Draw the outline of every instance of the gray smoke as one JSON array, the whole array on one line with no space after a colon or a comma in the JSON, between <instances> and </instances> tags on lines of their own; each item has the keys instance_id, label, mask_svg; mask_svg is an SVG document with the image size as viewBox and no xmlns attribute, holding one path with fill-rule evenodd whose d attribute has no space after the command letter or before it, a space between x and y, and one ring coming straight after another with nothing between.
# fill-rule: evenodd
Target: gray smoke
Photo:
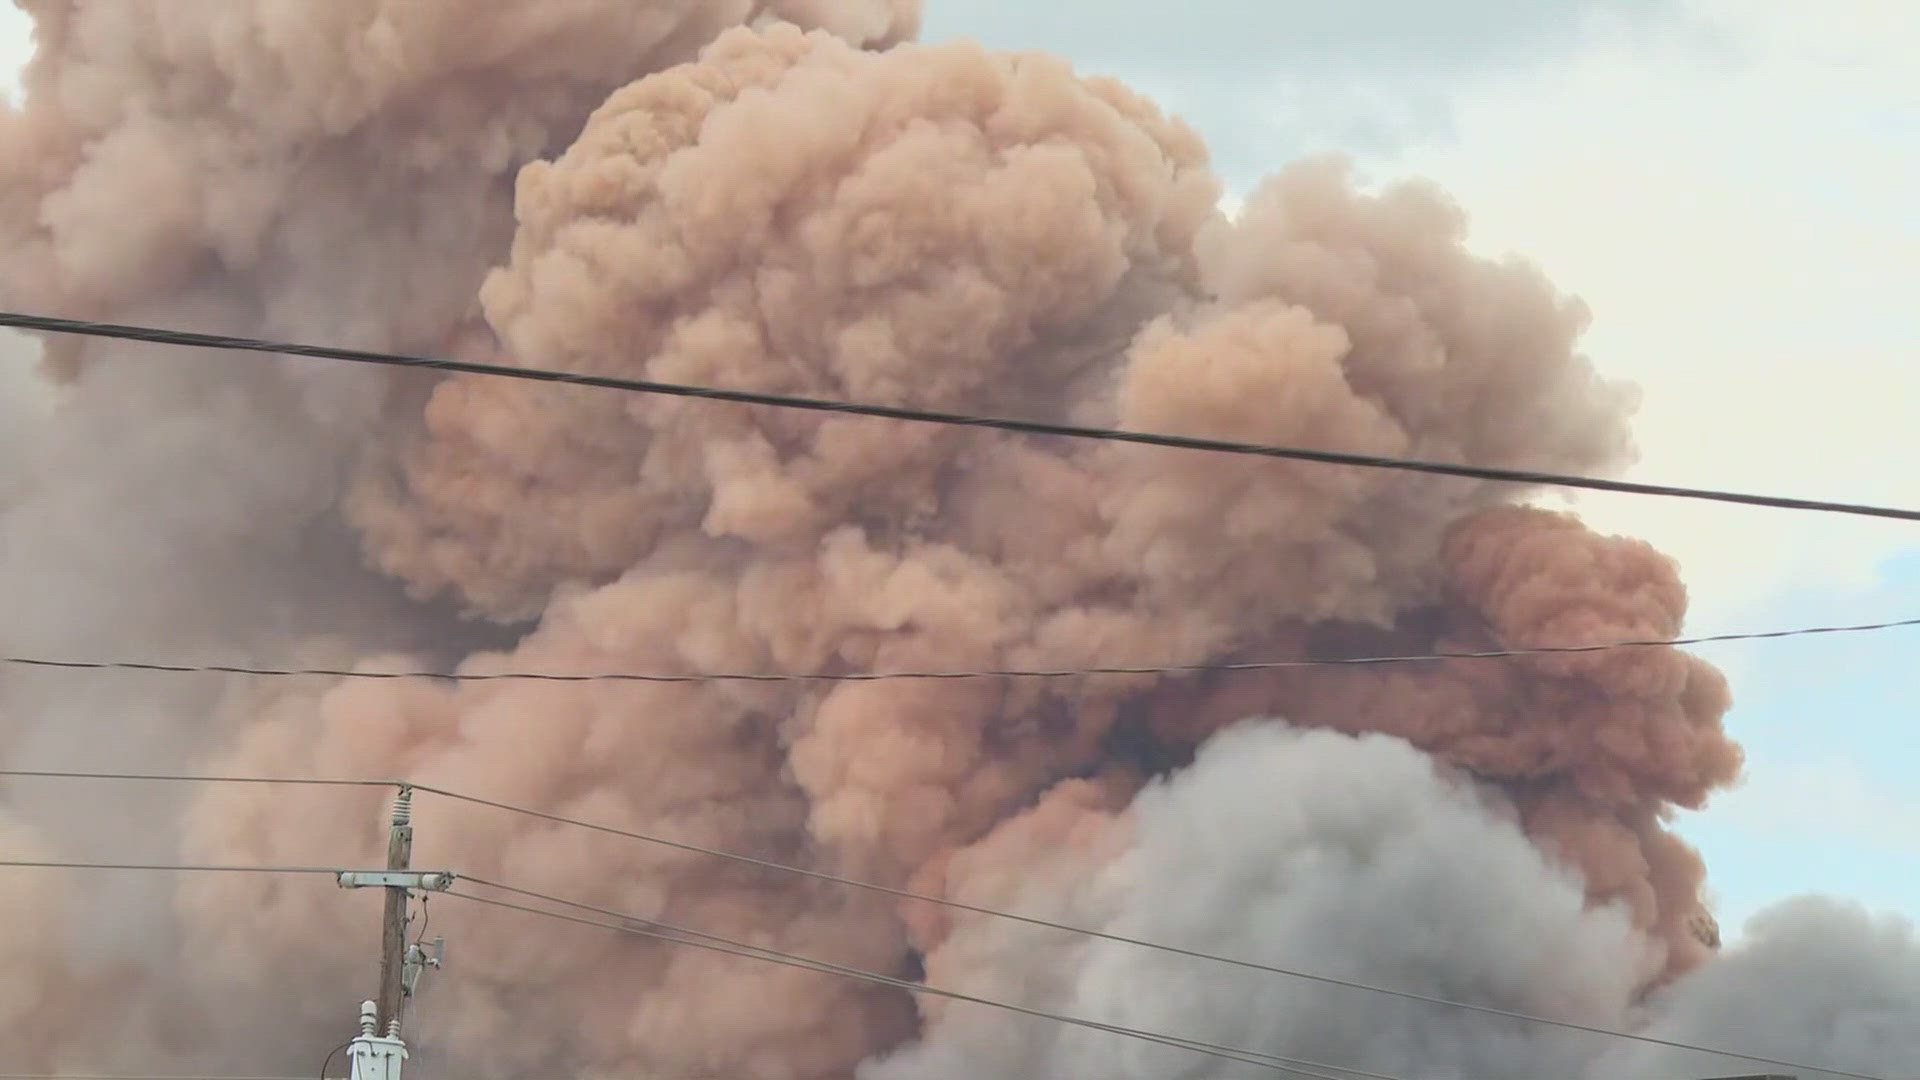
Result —
<instances>
[{"instance_id":1,"label":"gray smoke","mask_svg":"<svg viewBox=\"0 0 1920 1080\"><path fill-rule=\"evenodd\" d=\"M1911 1075L1920 1054L1920 949L1910 924L1831 900L1797 900L1756 917L1745 943L1641 1003L1633 990L1658 955L1621 908L1584 906L1579 878L1526 840L1503 797L1443 769L1404 742L1375 734L1356 738L1262 721L1216 734L1190 768L1144 790L1124 812L1109 812L1084 788L1010 821L947 874L954 898L1120 935L1436 997L1883 1076ZM1084 1019L1344 1067L1428 1080L1529 1080L1554 1076L1617 1080L1767 1071L1762 1066L1289 978L965 913L927 960L930 980L954 990ZM934 999L924 1040L864 1068L862 1080L942 1080L996 1075L1081 1080L1262 1077L1270 1071L1116 1036Z\"/></svg>"},{"instance_id":2,"label":"gray smoke","mask_svg":"<svg viewBox=\"0 0 1920 1080\"><path fill-rule=\"evenodd\" d=\"M1040 829L1072 840L1045 846L989 838L983 856L948 871L955 898L1137 938L1355 981L1597 1024L1620 1023L1636 984L1659 959L1622 909L1586 907L1578 876L1550 862L1495 802L1399 739L1296 730L1270 721L1216 734L1189 769L1147 789L1119 816L1081 806L1074 815L1046 806L1003 827L1008 833ZM1549 1029L996 920L964 914L928 961L929 979L965 992L1117 1025L1396 1075L1422 1077L1535 1077L1573 1074L1592 1047ZM997 1015L976 1005L942 1005L925 1041L865 1070L864 1080L939 1080L986 1076L1145 1080L1172 1077L1241 1078L1270 1072L1095 1032Z\"/></svg>"},{"instance_id":3,"label":"gray smoke","mask_svg":"<svg viewBox=\"0 0 1920 1080\"><path fill-rule=\"evenodd\" d=\"M1735 1048L1747 1052L1885 1077L1910 1077L1920 1073L1920 940L1911 921L1898 915L1872 913L1856 903L1811 895L1778 904L1751 920L1739 947L1659 993L1648 1005L1646 1034L1675 1041ZM1644 1077L1704 1074L1701 1057L1643 1046L1615 1050L1593 1072L1594 1077ZM1757 1071L1738 1062L1719 1062L1719 1072ZM1801 1072L1799 1080L1818 1080L1827 1073Z\"/></svg>"}]
</instances>

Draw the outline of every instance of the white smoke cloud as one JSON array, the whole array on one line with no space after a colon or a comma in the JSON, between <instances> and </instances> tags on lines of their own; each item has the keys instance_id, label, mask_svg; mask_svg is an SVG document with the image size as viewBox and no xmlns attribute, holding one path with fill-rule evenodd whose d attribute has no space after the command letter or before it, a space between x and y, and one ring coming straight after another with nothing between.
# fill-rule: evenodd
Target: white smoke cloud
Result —
<instances>
[{"instance_id":1,"label":"white smoke cloud","mask_svg":"<svg viewBox=\"0 0 1920 1080\"><path fill-rule=\"evenodd\" d=\"M1586 908L1577 876L1551 863L1493 803L1405 743L1382 736L1349 737L1268 722L1216 734L1190 768L1141 792L1128 814L1105 825L1126 834L1129 847L1085 875L1062 881L1047 868L1055 852L1036 853L1035 875L1007 878L993 901L1006 908L1117 934L1377 985L1596 1024L1619 1023L1654 951L1619 910ZM1530 1077L1566 1074L1593 1050L1593 1037L985 918L967 916L928 963L953 989L1108 1023L1354 1068L1418 1077ZM1060 1080L1252 1077L1268 1072L1106 1034L999 1016L978 1006L951 1005L922 1042L864 1070L864 1080L927 1080L987 1076L1043 1076Z\"/></svg>"},{"instance_id":2,"label":"white smoke cloud","mask_svg":"<svg viewBox=\"0 0 1920 1080\"><path fill-rule=\"evenodd\" d=\"M1741 947L1680 980L1653 1001L1645 1034L1674 1041L1713 1046L1883 1077L1913 1077L1920 1062L1920 941L1911 922L1903 917L1873 914L1856 904L1825 897L1803 897L1765 910L1748 923ZM1702 1075L1713 1059L1642 1045L1618 1049L1592 1071L1594 1078ZM1737 1061L1722 1061L1722 1071L1756 1072ZM1816 1080L1830 1073L1801 1071L1798 1080Z\"/></svg>"},{"instance_id":3,"label":"white smoke cloud","mask_svg":"<svg viewBox=\"0 0 1920 1080\"><path fill-rule=\"evenodd\" d=\"M1028 866L993 865L966 900L1103 932L1385 987L1682 1042L1884 1076L1908 1076L1920 1054L1920 948L1911 923L1834 900L1808 897L1757 916L1743 944L1643 1002L1634 999L1651 947L1618 910L1585 908L1578 879L1525 840L1499 801L1400 741L1377 735L1353 738L1261 721L1217 734L1188 769L1145 789L1121 817L1089 811ZM1755 1063L1388 997L967 914L928 962L945 988L1080 1018L1285 1057L1427 1080L1527 1080L1555 1075L1615 1080L1769 1071ZM1043 1076L1058 1080L1238 1079L1273 1075L1265 1069L970 1005L936 1003L925 1039L863 1068L861 1080L942 1080L988 1076Z\"/></svg>"}]
</instances>

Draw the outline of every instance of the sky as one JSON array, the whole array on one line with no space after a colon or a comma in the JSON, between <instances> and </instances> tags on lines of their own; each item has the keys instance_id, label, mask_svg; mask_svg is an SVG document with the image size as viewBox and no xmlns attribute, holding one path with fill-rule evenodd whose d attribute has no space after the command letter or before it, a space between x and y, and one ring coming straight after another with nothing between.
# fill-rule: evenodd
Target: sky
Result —
<instances>
[{"instance_id":1,"label":"sky","mask_svg":"<svg viewBox=\"0 0 1920 1080\"><path fill-rule=\"evenodd\" d=\"M1920 427L1905 422L1920 385L1920 310L1909 294L1920 259L1920 68L1920 5L1908 0L1364 0L1189 0L1173 6L1134 0L931 0L924 36L1061 52L1087 70L1120 75L1205 133L1232 192L1304 153L1345 152L1374 180L1423 175L1441 182L1472 216L1476 246L1532 258L1594 311L1586 347L1603 371L1641 385L1639 480L1920 506ZM1920 701L1906 654L1920 644L1920 630L1703 648L1733 678L1737 704L1728 722L1750 755L1746 783L1681 825L1706 853L1729 935L1758 907L1809 890L1849 895L1920 918L1920 790L1920 743L1902 732ZM1570 503L1602 527L1646 537L1681 560L1696 601L1690 630L1704 633L1920 617L1920 526L1825 515L1587 494ZM25 16L0 3L0 85L31 55Z\"/></svg>"}]
</instances>

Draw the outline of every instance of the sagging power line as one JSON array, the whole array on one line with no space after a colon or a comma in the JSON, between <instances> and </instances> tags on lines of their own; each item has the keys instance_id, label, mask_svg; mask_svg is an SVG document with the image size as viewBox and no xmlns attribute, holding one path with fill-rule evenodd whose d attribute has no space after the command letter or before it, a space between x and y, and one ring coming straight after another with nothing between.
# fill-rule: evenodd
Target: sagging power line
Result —
<instances>
[{"instance_id":1,"label":"sagging power line","mask_svg":"<svg viewBox=\"0 0 1920 1080\"><path fill-rule=\"evenodd\" d=\"M61 1073L0 1072L0 1080L317 1080L313 1074L297 1076L277 1075L229 1075L213 1073L135 1074Z\"/></svg>"},{"instance_id":2,"label":"sagging power line","mask_svg":"<svg viewBox=\"0 0 1920 1080\"><path fill-rule=\"evenodd\" d=\"M1112 1024L1001 1001L745 943L733 939L570 901L535 891L469 878L472 882L546 902L607 915L622 921L605 922L463 892L450 892L446 895L472 902L686 946L843 977L912 993L985 1006L1075 1027L1079 1027L1262 1067L1273 1071L1320 1080L1342 1080L1333 1073L1370 1080L1402 1080L1392 1075L1261 1053L1257 1051Z\"/></svg>"},{"instance_id":3,"label":"sagging power line","mask_svg":"<svg viewBox=\"0 0 1920 1080\"><path fill-rule=\"evenodd\" d=\"M599 672L475 671L428 670L384 671L315 667L277 667L122 660L88 660L10 655L0 656L0 664L60 670L147 672L169 674L219 674L262 677L317 677L364 680L424 679L457 682L508 681L686 683L729 682L781 683L1012 678L1050 679L1140 675L1190 675L1326 667L1361 666L1575 654L1874 632L1920 626L1920 618L1862 624L1819 626L1662 639L1625 640L1592 644L1278 660L1173 664L959 670L902 670L867 672L709 672L665 673L605 671Z\"/></svg>"},{"instance_id":4,"label":"sagging power line","mask_svg":"<svg viewBox=\"0 0 1920 1080\"><path fill-rule=\"evenodd\" d=\"M405 1059L400 1016L412 991L409 967L438 966L439 960L405 944L409 895L421 887L459 898L686 945L1005 1010L1259 1066L1315 1080L1341 1080L1352 1075L1377 1080L1400 1080L1388 1075L1329 1066L1037 1010L806 957L770 950L684 927L647 921L652 930L627 924L644 919L481 878L468 879L475 884L537 900L623 919L622 923L602 923L450 890L458 875L448 872L414 872L407 865L412 836L411 787L403 786L395 807L387 867L381 870L357 871L335 867L98 862L43 860L0 860L0 869L47 869L181 873L326 874L348 888L378 888L385 892L380 1004L368 1001L363 1008L363 1033L350 1044L355 1048L355 1075L399 1076L396 1060L385 1061L377 1074L361 1069L360 1055Z\"/></svg>"},{"instance_id":5,"label":"sagging power line","mask_svg":"<svg viewBox=\"0 0 1920 1080\"><path fill-rule=\"evenodd\" d=\"M401 1025L404 1012L422 970L440 966L445 942L437 942L430 952L424 947L424 918L419 938L409 947L405 934L412 921L407 911L413 895L448 891L455 876L447 871L414 871L410 864L412 833L412 789L402 784L392 808L386 866L371 871L336 867L109 862L12 859L0 860L0 869L42 869L168 873L217 873L271 875L329 875L344 889L379 889L384 895L378 1000L364 1000L360 1010L360 1035L336 1048L321 1068L321 1080L326 1080L327 1065L340 1050L347 1050L354 1080L400 1080L408 1052ZM45 1080L77 1080L73 1077L49 1077Z\"/></svg>"},{"instance_id":6,"label":"sagging power line","mask_svg":"<svg viewBox=\"0 0 1920 1080\"><path fill-rule=\"evenodd\" d=\"M121 340L178 347L284 355L379 366L418 369L770 407L1051 436L1409 472L1525 485L1569 488L1914 521L1920 521L1920 510L1619 480L1555 473L1252 443L1124 429L1105 428L842 401L412 355L70 319L15 312L0 312L0 326L36 332Z\"/></svg>"},{"instance_id":7,"label":"sagging power line","mask_svg":"<svg viewBox=\"0 0 1920 1080\"><path fill-rule=\"evenodd\" d=\"M1873 1075L1642 1034L1378 985L1044 919L849 877L545 811L439 787L398 780L154 774L0 769L0 777L80 780L392 787L422 793L589 831L884 895L1075 935L1315 983L1515 1021L1751 1063L1860 1080L1885 1080Z\"/></svg>"},{"instance_id":8,"label":"sagging power line","mask_svg":"<svg viewBox=\"0 0 1920 1080\"><path fill-rule=\"evenodd\" d=\"M296 875L328 875L337 876L344 871L337 867L293 866L181 864L175 863L138 863L44 860L0 859L0 868L23 869L50 869L84 871L116 871L139 872L269 874Z\"/></svg>"}]
</instances>

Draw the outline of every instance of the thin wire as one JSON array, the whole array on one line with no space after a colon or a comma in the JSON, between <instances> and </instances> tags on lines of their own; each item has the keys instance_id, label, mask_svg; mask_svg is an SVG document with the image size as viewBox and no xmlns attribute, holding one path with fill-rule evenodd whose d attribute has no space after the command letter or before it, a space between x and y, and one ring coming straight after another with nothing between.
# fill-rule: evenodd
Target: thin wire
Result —
<instances>
[{"instance_id":1,"label":"thin wire","mask_svg":"<svg viewBox=\"0 0 1920 1080\"><path fill-rule=\"evenodd\" d=\"M887 986L910 992L996 1008L1050 1021L1087 1028L1320 1080L1340 1080L1321 1069L1377 1080L1401 1080L1393 1076L1289 1058L1044 1011L757 946L698 931L594 907L532 891L469 878L472 882L560 905L592 911L631 922L609 923L460 892L450 892L445 895L488 905L659 940ZM630 923L642 923L659 929L648 930Z\"/></svg>"},{"instance_id":2,"label":"thin wire","mask_svg":"<svg viewBox=\"0 0 1920 1080\"><path fill-rule=\"evenodd\" d=\"M342 1050L349 1049L358 1039L352 1039L342 1043L330 1050L324 1059L316 1080L328 1080L327 1073L335 1056Z\"/></svg>"},{"instance_id":3,"label":"thin wire","mask_svg":"<svg viewBox=\"0 0 1920 1080\"><path fill-rule=\"evenodd\" d=\"M1885 1080L1873 1075L1744 1053L1407 991L1166 944L1005 911L660 837L418 784L414 790L545 820L845 886L1053 930L1281 976L1525 1022L1751 1062L1862 1080Z\"/></svg>"},{"instance_id":4,"label":"thin wire","mask_svg":"<svg viewBox=\"0 0 1920 1080\"><path fill-rule=\"evenodd\" d=\"M172 1075L132 1074L70 1074L0 1073L0 1080L314 1080L310 1077L264 1076L224 1076L200 1073Z\"/></svg>"},{"instance_id":5,"label":"thin wire","mask_svg":"<svg viewBox=\"0 0 1920 1080\"><path fill-rule=\"evenodd\" d=\"M1637 639L1585 645L1525 647L1474 651L1437 651L1426 653L1306 659L1157 665L965 670L906 670L840 673L772 673L716 672L675 674L628 672L567 673L537 672L370 671L326 668L288 668L178 664L116 660L93 661L0 655L0 663L41 668L282 677L317 677L376 680L428 679L457 682L520 681L586 682L615 681L661 683L753 682L760 683L821 682L864 682L894 680L958 680L996 678L1054 679L1109 675L1195 674L1506 658L1699 645L1808 636L1875 632L1920 626L1920 617L1874 623L1802 627L1770 631L1742 632L1663 639Z\"/></svg>"},{"instance_id":6,"label":"thin wire","mask_svg":"<svg viewBox=\"0 0 1920 1080\"><path fill-rule=\"evenodd\" d=\"M422 893L420 901L420 908L421 924L412 946L416 949L421 947L425 940L425 935L430 925L430 910L428 904L431 893Z\"/></svg>"},{"instance_id":7,"label":"thin wire","mask_svg":"<svg viewBox=\"0 0 1920 1080\"><path fill-rule=\"evenodd\" d=\"M1751 1062L1862 1080L1885 1080L1872 1075L1683 1042L1371 984L1062 923L685 842L428 785L396 780L355 780L100 773L64 771L0 770L0 777L48 777L74 779L171 781L197 783L257 783L353 785L409 787L416 791L560 824L890 896L1111 942L1317 983L1574 1031Z\"/></svg>"},{"instance_id":8,"label":"thin wire","mask_svg":"<svg viewBox=\"0 0 1920 1080\"><path fill-rule=\"evenodd\" d=\"M399 787L402 782L391 780L237 776L219 776L49 770L0 769L0 778L80 779L87 780L175 782L319 786L384 787Z\"/></svg>"},{"instance_id":9,"label":"thin wire","mask_svg":"<svg viewBox=\"0 0 1920 1080\"><path fill-rule=\"evenodd\" d=\"M308 874L340 875L342 869L329 867L287 866L113 863L39 860L0 860L0 868L52 869L112 871L203 873Z\"/></svg>"},{"instance_id":10,"label":"thin wire","mask_svg":"<svg viewBox=\"0 0 1920 1080\"><path fill-rule=\"evenodd\" d=\"M0 311L0 326L40 332L134 341L171 346L296 356L381 366L422 369L790 409L865 416L894 420L1136 444L1515 483L1573 488L1905 520L1920 520L1919 510L1664 485L1561 474L1248 443L1160 433L1072 425L829 400L410 355L58 318Z\"/></svg>"}]
</instances>

